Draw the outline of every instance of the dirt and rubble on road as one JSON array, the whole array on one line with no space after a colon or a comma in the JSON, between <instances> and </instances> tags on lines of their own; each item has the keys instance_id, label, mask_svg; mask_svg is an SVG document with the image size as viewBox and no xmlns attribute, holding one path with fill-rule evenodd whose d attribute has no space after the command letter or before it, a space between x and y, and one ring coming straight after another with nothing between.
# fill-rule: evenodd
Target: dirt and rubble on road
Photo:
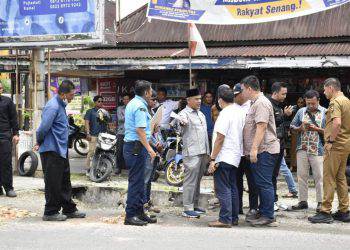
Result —
<instances>
[{"instance_id":1,"label":"dirt and rubble on road","mask_svg":"<svg viewBox=\"0 0 350 250\"><path fill-rule=\"evenodd\" d=\"M5 225L18 224L28 224L28 226L38 224L46 224L41 219L45 202L42 180L36 180L24 179L20 186L21 179L16 176L15 181L21 188L17 193L19 197L13 198L9 198L4 196L0 196L0 218L3 217L0 224L0 228ZM273 228L276 230L281 230L294 231L302 233L312 232L319 233L326 233L350 235L350 224L335 222L329 225L317 224L315 225L308 222L307 217L313 215L316 209L315 190L310 182L309 199L309 204L310 208L306 211L292 212L283 211L282 209L276 213L277 221ZM110 199L110 203L88 202L84 202L84 199L75 199L78 209L87 213L87 218L82 220L70 220L64 223L78 225L92 224L101 227L106 224L124 227L123 223L125 216L124 203L118 203L114 196L107 196L104 199ZM182 208L178 206L174 206L174 201L170 200L162 200L163 202L156 205L161 209L161 213L157 215L158 221L157 227L207 227L209 222L217 219L219 208L207 209L207 214L198 219L187 219L182 217ZM283 207L292 205L297 203L298 199L280 198L279 203ZM278 188L280 197L288 191L285 182L280 180ZM244 220L244 215L240 215L240 225L237 229L251 227ZM83 176L73 178L72 182L81 185L85 181ZM211 177L205 177L204 181L206 190L211 188ZM244 211L247 212L248 208L248 193L244 192ZM337 209L337 199L335 195L334 209ZM112 186L120 185L111 181L108 184ZM97 186L103 186L102 183ZM28 188L24 187L28 184ZM80 178L84 181L79 181ZM213 195L208 197L214 197Z\"/></svg>"}]
</instances>

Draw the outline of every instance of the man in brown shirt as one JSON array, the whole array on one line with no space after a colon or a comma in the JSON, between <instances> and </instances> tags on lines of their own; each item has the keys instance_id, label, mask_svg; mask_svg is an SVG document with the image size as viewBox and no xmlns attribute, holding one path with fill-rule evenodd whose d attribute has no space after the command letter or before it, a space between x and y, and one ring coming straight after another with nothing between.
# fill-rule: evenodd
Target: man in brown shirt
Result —
<instances>
[{"instance_id":1,"label":"man in brown shirt","mask_svg":"<svg viewBox=\"0 0 350 250\"><path fill-rule=\"evenodd\" d=\"M347 161L350 151L350 101L341 91L341 84L337 78L328 78L324 84L324 93L330 101L329 107L326 116L325 141L324 165L323 170L323 187L324 191L321 211L317 214L309 219L312 223L330 223L334 220L338 220L344 222L350 222L349 209L348 187L345 174ZM338 211L332 215L331 212L335 189L337 192L339 203L339 211Z\"/></svg>"},{"instance_id":2,"label":"man in brown shirt","mask_svg":"<svg viewBox=\"0 0 350 250\"><path fill-rule=\"evenodd\" d=\"M263 94L260 90L260 84L258 78L255 76L249 76L241 80L243 92L243 96L247 99L251 100L252 104L250 109L247 114L243 133L244 149L244 155L250 159L250 164L256 184L259 190L259 199L260 197L259 211L261 216L257 217L256 215L246 217L246 221L250 222L254 226L266 225L275 221L274 212L274 190L272 182L272 177L275 163L276 163L280 149L279 141L276 134L276 129L273 108L271 103Z\"/></svg>"}]
</instances>

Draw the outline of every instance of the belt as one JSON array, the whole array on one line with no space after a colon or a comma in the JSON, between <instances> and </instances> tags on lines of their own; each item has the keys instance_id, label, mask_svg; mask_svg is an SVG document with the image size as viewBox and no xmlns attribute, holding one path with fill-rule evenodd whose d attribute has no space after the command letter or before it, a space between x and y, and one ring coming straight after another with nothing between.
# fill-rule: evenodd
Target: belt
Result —
<instances>
[{"instance_id":1,"label":"belt","mask_svg":"<svg viewBox=\"0 0 350 250\"><path fill-rule=\"evenodd\" d=\"M140 142L138 141L124 141L125 144L135 144L136 142Z\"/></svg>"}]
</instances>

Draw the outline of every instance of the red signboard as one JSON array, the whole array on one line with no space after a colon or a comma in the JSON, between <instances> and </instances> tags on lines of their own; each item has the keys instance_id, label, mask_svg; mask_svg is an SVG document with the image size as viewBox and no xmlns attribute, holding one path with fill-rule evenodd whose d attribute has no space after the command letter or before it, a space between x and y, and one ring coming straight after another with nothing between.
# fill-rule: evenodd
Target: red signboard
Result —
<instances>
[{"instance_id":1,"label":"red signboard","mask_svg":"<svg viewBox=\"0 0 350 250\"><path fill-rule=\"evenodd\" d=\"M116 79L113 79L107 78L105 79L98 79L98 95L101 95L103 98L103 104L104 108L109 109L115 109L117 105L116 92Z\"/></svg>"},{"instance_id":2,"label":"red signboard","mask_svg":"<svg viewBox=\"0 0 350 250\"><path fill-rule=\"evenodd\" d=\"M123 79L117 78L104 78L102 79L98 79L97 87L98 93L98 94L102 96L104 100L104 108L109 109L116 109L118 103L120 99L120 96L125 93L133 93L134 90L133 85L134 81L132 80Z\"/></svg>"}]
</instances>

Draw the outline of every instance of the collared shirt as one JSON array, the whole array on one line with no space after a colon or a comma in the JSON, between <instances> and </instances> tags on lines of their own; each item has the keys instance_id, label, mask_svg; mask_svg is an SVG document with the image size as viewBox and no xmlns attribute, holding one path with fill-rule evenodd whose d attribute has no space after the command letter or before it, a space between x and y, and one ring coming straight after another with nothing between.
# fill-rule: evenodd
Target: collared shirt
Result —
<instances>
[{"instance_id":1,"label":"collared shirt","mask_svg":"<svg viewBox=\"0 0 350 250\"><path fill-rule=\"evenodd\" d=\"M238 167L243 153L243 130L245 118L245 114L241 106L237 104L233 104L228 106L221 111L217 120L215 124L214 131L215 134L219 133L225 136L223 144L221 149L215 160L217 163L224 162L228 164L233 166Z\"/></svg>"},{"instance_id":2,"label":"collared shirt","mask_svg":"<svg viewBox=\"0 0 350 250\"><path fill-rule=\"evenodd\" d=\"M260 93L256 100L252 102L251 106L246 117L244 129L243 133L244 147L244 155L248 156L251 150L256 132L257 124L260 123L266 123L267 127L262 141L258 149L258 154L265 152L272 154L278 154L280 151L280 146L279 141L276 134L276 128L273 109L271 102L261 93Z\"/></svg>"},{"instance_id":3,"label":"collared shirt","mask_svg":"<svg viewBox=\"0 0 350 250\"><path fill-rule=\"evenodd\" d=\"M124 135L125 133L125 111L126 107L124 104L123 106L119 106L117 109L117 134L120 135Z\"/></svg>"},{"instance_id":4,"label":"collared shirt","mask_svg":"<svg viewBox=\"0 0 350 250\"><path fill-rule=\"evenodd\" d=\"M18 135L18 129L19 131L18 125L16 108L14 104L10 98L5 96L0 96L0 139L11 139L12 136L17 135Z\"/></svg>"},{"instance_id":5,"label":"collared shirt","mask_svg":"<svg viewBox=\"0 0 350 250\"><path fill-rule=\"evenodd\" d=\"M206 118L207 127L207 131L209 136L212 136L214 127L214 125L211 112L211 106L206 104L202 104L200 110L205 116Z\"/></svg>"},{"instance_id":6,"label":"collared shirt","mask_svg":"<svg viewBox=\"0 0 350 250\"><path fill-rule=\"evenodd\" d=\"M308 154L322 156L324 152L323 146L319 136L318 132L314 131L307 131L298 133L296 150L305 150ZM300 127L303 122L310 124L313 124L310 117L306 114L307 108L306 107L299 109L297 113L289 126L294 127ZM321 128L325 128L325 117L326 109L319 105L317 111L313 114L315 118L317 125Z\"/></svg>"},{"instance_id":7,"label":"collared shirt","mask_svg":"<svg viewBox=\"0 0 350 250\"><path fill-rule=\"evenodd\" d=\"M326 117L325 140L328 141L330 137L332 129L333 119L336 118L341 118L341 125L340 130L332 146L332 150L338 150L344 152L350 152L350 100L342 94L337 97L332 99L330 102Z\"/></svg>"},{"instance_id":8,"label":"collared shirt","mask_svg":"<svg viewBox=\"0 0 350 250\"><path fill-rule=\"evenodd\" d=\"M188 106L178 114L184 122L187 124L184 126L182 131L183 149L182 153L186 157L190 156L194 156L204 154L210 154L206 120L204 114L198 110L194 110Z\"/></svg>"},{"instance_id":9,"label":"collared shirt","mask_svg":"<svg viewBox=\"0 0 350 250\"><path fill-rule=\"evenodd\" d=\"M244 103L245 104L240 105L236 103L232 104L239 109L240 109L243 114L243 122L245 126L245 120L251 106L251 101L249 100ZM242 129L242 155L240 156L244 156L243 145L243 130L244 126ZM211 145L214 146L214 143Z\"/></svg>"},{"instance_id":10,"label":"collared shirt","mask_svg":"<svg viewBox=\"0 0 350 250\"><path fill-rule=\"evenodd\" d=\"M168 128L169 126L170 120L170 116L172 112L173 111L177 109L178 109L178 102L169 99L159 104L163 106L163 110L161 123L161 127Z\"/></svg>"},{"instance_id":11,"label":"collared shirt","mask_svg":"<svg viewBox=\"0 0 350 250\"><path fill-rule=\"evenodd\" d=\"M125 133L124 142L128 142L140 140L135 128L145 128L146 135L148 142L151 138L151 128L150 130L151 115L149 114L146 100L141 97L136 95L128 104L125 111Z\"/></svg>"},{"instance_id":12,"label":"collared shirt","mask_svg":"<svg viewBox=\"0 0 350 250\"><path fill-rule=\"evenodd\" d=\"M235 103L237 105L241 107L245 115L245 117L248 113L251 106L251 100L250 102L249 100L244 103L245 104L239 105Z\"/></svg>"},{"instance_id":13,"label":"collared shirt","mask_svg":"<svg viewBox=\"0 0 350 250\"><path fill-rule=\"evenodd\" d=\"M96 136L96 138L99 134L107 131L107 127L106 125L99 122L97 118L98 117L97 114L98 109L96 108L92 108L87 111L85 115L84 120L89 121L90 129L90 135L92 136Z\"/></svg>"},{"instance_id":14,"label":"collared shirt","mask_svg":"<svg viewBox=\"0 0 350 250\"><path fill-rule=\"evenodd\" d=\"M42 153L51 151L55 152L64 158L67 158L68 148L68 142L69 126L67 114L65 109L66 105L60 97L57 95L50 100L49 100L44 108L42 115L42 120L40 125L36 132L37 142L40 146L39 152Z\"/></svg>"}]
</instances>

